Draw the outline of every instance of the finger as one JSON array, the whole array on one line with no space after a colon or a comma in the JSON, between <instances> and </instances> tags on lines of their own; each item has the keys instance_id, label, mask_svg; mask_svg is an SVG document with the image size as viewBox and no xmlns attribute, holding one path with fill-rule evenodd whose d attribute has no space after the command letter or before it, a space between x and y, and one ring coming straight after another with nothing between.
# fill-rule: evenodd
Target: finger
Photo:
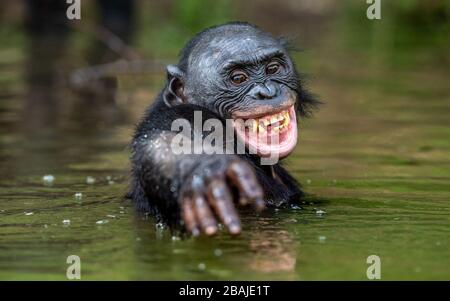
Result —
<instances>
[{"instance_id":1,"label":"finger","mask_svg":"<svg viewBox=\"0 0 450 301\"><path fill-rule=\"evenodd\" d=\"M197 222L199 223L202 230L206 235L214 235L217 231L217 223L209 206L203 195L199 194L195 194L193 198L193 204Z\"/></svg>"},{"instance_id":2,"label":"finger","mask_svg":"<svg viewBox=\"0 0 450 301\"><path fill-rule=\"evenodd\" d=\"M250 203L248 199L244 196L241 194L239 197L239 204L243 206L245 206L249 204Z\"/></svg>"},{"instance_id":3,"label":"finger","mask_svg":"<svg viewBox=\"0 0 450 301\"><path fill-rule=\"evenodd\" d=\"M220 180L213 180L208 186L207 198L210 204L214 209L219 218L228 229L231 234L236 234L240 233L241 229L240 221L234 206L233 201L231 194L224 181Z\"/></svg>"},{"instance_id":4,"label":"finger","mask_svg":"<svg viewBox=\"0 0 450 301\"><path fill-rule=\"evenodd\" d=\"M261 210L265 208L265 203L263 199L263 191L255 175L253 170L247 163L240 161L235 161L229 165L227 170L227 174L233 183L238 188L241 195L240 202L245 204L249 202L254 204L257 210Z\"/></svg>"},{"instance_id":5,"label":"finger","mask_svg":"<svg viewBox=\"0 0 450 301\"><path fill-rule=\"evenodd\" d=\"M200 234L197 223L195 215L193 208L193 203L191 199L187 197L185 197L182 203L182 215L186 228L193 236L197 236Z\"/></svg>"}]
</instances>

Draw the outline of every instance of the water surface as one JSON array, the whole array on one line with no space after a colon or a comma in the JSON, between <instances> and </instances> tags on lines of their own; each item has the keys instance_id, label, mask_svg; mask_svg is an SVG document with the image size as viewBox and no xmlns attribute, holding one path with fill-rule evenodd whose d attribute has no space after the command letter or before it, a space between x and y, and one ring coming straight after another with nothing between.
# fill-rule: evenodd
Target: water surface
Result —
<instances>
[{"instance_id":1,"label":"water surface","mask_svg":"<svg viewBox=\"0 0 450 301\"><path fill-rule=\"evenodd\" d=\"M232 238L224 232L212 238L184 239L156 225L151 217L136 215L131 204L123 199L129 180L129 151L127 147L135 124L164 82L163 68L148 75L120 76L116 97L103 99L90 95L80 95L61 84L36 83L30 80L27 47L7 44L9 35L3 34L4 47L0 51L0 279L66 280L67 256L74 254L82 259L82 280L193 279L276 279L299 280L366 279L367 257L373 254L381 257L383 280L450 279L450 121L449 60L442 50L425 46L421 40L407 49L386 42L379 47L356 39L352 45L342 45L351 34L342 31L337 24L311 50L294 54L301 70L311 74L308 85L325 103L312 119L301 121L299 146L286 162L288 168L302 184L308 195L300 209L268 210L260 215L246 211L242 212L243 234ZM54 175L53 184L44 183L43 175ZM95 183L87 184L86 177L95 177Z\"/></svg>"}]
</instances>

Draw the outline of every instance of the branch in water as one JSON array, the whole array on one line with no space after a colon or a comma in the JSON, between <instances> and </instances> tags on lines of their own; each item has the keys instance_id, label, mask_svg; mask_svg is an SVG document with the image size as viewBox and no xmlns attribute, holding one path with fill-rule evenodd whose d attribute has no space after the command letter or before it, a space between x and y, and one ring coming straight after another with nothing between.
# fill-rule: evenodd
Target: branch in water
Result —
<instances>
[{"instance_id":1,"label":"branch in water","mask_svg":"<svg viewBox=\"0 0 450 301\"><path fill-rule=\"evenodd\" d=\"M140 59L140 55L137 53L130 47L120 38L112 32L105 28L101 26L94 24L86 24L82 23L70 22L70 27L90 34L98 40L102 42L110 49L118 55L123 58L129 60L135 60Z\"/></svg>"},{"instance_id":2,"label":"branch in water","mask_svg":"<svg viewBox=\"0 0 450 301\"><path fill-rule=\"evenodd\" d=\"M78 88L80 88L94 81L109 77L115 77L122 74L137 74L161 71L166 64L161 61L139 60L129 61L123 60L119 60L115 62L92 66L76 70L70 77L70 84Z\"/></svg>"},{"instance_id":3,"label":"branch in water","mask_svg":"<svg viewBox=\"0 0 450 301\"><path fill-rule=\"evenodd\" d=\"M88 86L92 86L95 82L105 78L115 77L121 74L134 74L160 71L165 66L164 62L158 61L142 60L139 54L114 33L103 27L95 24L83 24L74 22L70 22L70 26L75 29L90 34L103 43L114 52L122 58L118 60L110 63L91 66L75 70L70 76L69 81L70 85L78 89L82 89Z\"/></svg>"}]
</instances>

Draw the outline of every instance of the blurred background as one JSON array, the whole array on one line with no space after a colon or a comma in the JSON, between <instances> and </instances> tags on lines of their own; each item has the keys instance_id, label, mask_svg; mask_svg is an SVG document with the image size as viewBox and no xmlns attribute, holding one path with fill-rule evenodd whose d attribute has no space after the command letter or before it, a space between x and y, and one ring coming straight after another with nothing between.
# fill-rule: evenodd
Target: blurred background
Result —
<instances>
[{"instance_id":1,"label":"blurred background","mask_svg":"<svg viewBox=\"0 0 450 301\"><path fill-rule=\"evenodd\" d=\"M450 224L450 88L450 1L382 0L380 21L366 18L367 3L361 0L194 1L188 0L81 0L81 20L66 20L68 4L61 0L3 0L0 6L0 279L65 279L66 257L71 254L80 254L86 279L365 279L366 257L378 253L383 263L383 279L449 279L448 228ZM213 239L182 240L147 217L135 216L131 205L123 199L129 180L129 152L127 148L134 126L165 83L165 64L176 63L179 50L192 36L206 27L234 20L250 22L275 35L288 37L298 51L291 53L311 92L325 103L312 119L301 120L299 146L286 165L310 194L302 207L295 210L270 210L262 216L244 214L244 234L235 240L222 233Z\"/></svg>"}]
</instances>

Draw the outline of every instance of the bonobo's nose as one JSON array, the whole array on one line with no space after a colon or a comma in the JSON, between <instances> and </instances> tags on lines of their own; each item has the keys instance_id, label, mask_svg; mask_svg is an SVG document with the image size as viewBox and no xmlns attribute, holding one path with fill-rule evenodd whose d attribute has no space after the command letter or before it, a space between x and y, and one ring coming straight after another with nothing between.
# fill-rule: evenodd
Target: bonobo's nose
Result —
<instances>
[{"instance_id":1,"label":"bonobo's nose","mask_svg":"<svg viewBox=\"0 0 450 301\"><path fill-rule=\"evenodd\" d=\"M269 81L263 84L259 84L254 87L250 93L252 97L258 100L271 99L278 95L278 91L277 87L273 82Z\"/></svg>"}]
</instances>

